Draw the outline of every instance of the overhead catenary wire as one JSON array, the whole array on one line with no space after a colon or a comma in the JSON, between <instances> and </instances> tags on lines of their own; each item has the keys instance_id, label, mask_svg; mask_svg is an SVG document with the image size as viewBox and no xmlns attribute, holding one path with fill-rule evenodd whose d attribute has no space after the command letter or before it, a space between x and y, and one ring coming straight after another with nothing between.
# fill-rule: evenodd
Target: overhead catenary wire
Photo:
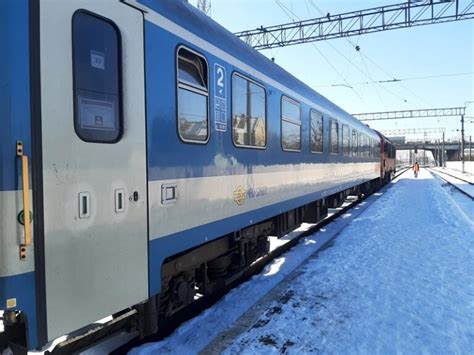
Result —
<instances>
[{"instance_id":1,"label":"overhead catenary wire","mask_svg":"<svg viewBox=\"0 0 474 355\"><path fill-rule=\"evenodd\" d=\"M403 81L411 81L431 79L444 78L448 77L465 76L474 75L474 72L463 72L461 73L455 73L435 75L420 76L414 77L397 78L381 80L364 81L358 82L352 82L348 83L352 86L367 85L381 83L395 83ZM320 85L314 86L320 88L325 87L329 87L339 85L338 83L336 84L330 84Z\"/></svg>"},{"instance_id":2,"label":"overhead catenary wire","mask_svg":"<svg viewBox=\"0 0 474 355\"><path fill-rule=\"evenodd\" d=\"M362 103L366 104L366 103L360 94L353 88L347 83L347 80L342 74L334 65L322 52L314 43L310 43L313 47L327 63L337 74L346 84L347 87L351 89L356 96L360 99ZM293 20L296 18L299 19L299 17L287 7L283 4L282 5L281 0L275 0L275 2L290 19Z\"/></svg>"},{"instance_id":3,"label":"overhead catenary wire","mask_svg":"<svg viewBox=\"0 0 474 355\"><path fill-rule=\"evenodd\" d=\"M370 61L386 75L391 78L396 78L389 73L379 65L365 53L361 51L360 47L356 43L356 46L349 38L345 37L346 41L357 51L362 59L362 55ZM410 92L413 96L426 103L430 106L434 106L432 104L420 96L409 88L402 84L397 81L393 81L393 79L387 80L387 82L397 82L406 90ZM315 4L313 0L308 0L309 2L316 10L321 16L325 16L325 13ZM381 84L386 82L381 81L376 82L372 79L370 80L376 84ZM385 90L387 90L383 85L377 85ZM405 103L408 101L404 98L403 101ZM332 47L332 45L328 42L326 43ZM377 96L379 93L377 90ZM308 15L310 16L309 10Z\"/></svg>"},{"instance_id":4,"label":"overhead catenary wire","mask_svg":"<svg viewBox=\"0 0 474 355\"><path fill-rule=\"evenodd\" d=\"M413 95L415 97L433 107L434 105L423 98L419 96L419 95L409 88L403 84L401 82L397 81L398 84ZM362 52L358 52L366 58L375 66L389 77L395 78L394 77L394 76L389 73L383 68L373 60L364 53Z\"/></svg>"},{"instance_id":5,"label":"overhead catenary wire","mask_svg":"<svg viewBox=\"0 0 474 355\"><path fill-rule=\"evenodd\" d=\"M375 90L378 98L383 107L387 110L387 107L385 103L380 94L380 92L379 90ZM373 79L371 75L370 76L370 71L369 71L365 61L363 57L361 56L358 57L362 60L361 61L366 71L368 76Z\"/></svg>"},{"instance_id":6,"label":"overhead catenary wire","mask_svg":"<svg viewBox=\"0 0 474 355\"><path fill-rule=\"evenodd\" d=\"M369 80L373 80L370 75L356 65L355 65L353 61L352 61L338 49L333 45L327 41L325 41L327 44L329 46L335 51L353 67L363 75L369 79ZM399 99L404 104L408 103L408 100L382 85L379 85L380 88L385 91ZM325 16L324 12L318 7L316 6L312 0L309 0L310 4L321 14ZM345 84L353 89L350 84L346 82ZM307 8L309 18L312 15L309 13L309 9ZM353 43L349 42L354 48Z\"/></svg>"}]
</instances>

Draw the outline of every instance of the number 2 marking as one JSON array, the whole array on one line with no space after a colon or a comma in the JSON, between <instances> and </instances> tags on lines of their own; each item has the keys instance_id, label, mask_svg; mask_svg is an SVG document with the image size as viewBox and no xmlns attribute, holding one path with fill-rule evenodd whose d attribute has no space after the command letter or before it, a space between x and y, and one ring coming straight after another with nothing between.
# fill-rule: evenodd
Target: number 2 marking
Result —
<instances>
[{"instance_id":1,"label":"number 2 marking","mask_svg":"<svg viewBox=\"0 0 474 355\"><path fill-rule=\"evenodd\" d=\"M217 85L220 87L224 87L224 71L222 67L217 67L217 72L216 72L218 77L217 81Z\"/></svg>"}]
</instances>

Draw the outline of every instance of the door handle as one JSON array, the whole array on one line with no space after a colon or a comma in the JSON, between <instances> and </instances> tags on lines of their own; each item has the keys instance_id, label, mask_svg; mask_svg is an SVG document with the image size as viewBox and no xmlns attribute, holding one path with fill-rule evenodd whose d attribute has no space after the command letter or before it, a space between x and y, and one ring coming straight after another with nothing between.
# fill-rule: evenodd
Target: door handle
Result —
<instances>
[{"instance_id":1,"label":"door handle","mask_svg":"<svg viewBox=\"0 0 474 355\"><path fill-rule=\"evenodd\" d=\"M17 141L16 144L17 157L21 157L22 167L22 185L23 201L24 223L24 243L20 245L20 260L26 260L26 248L31 245L31 232L30 209L29 182L29 175L28 156L24 154L23 145L23 141Z\"/></svg>"},{"instance_id":2,"label":"door handle","mask_svg":"<svg viewBox=\"0 0 474 355\"><path fill-rule=\"evenodd\" d=\"M90 192L80 192L78 196L79 200L79 218L83 219L85 218L89 218L91 214Z\"/></svg>"},{"instance_id":3,"label":"door handle","mask_svg":"<svg viewBox=\"0 0 474 355\"><path fill-rule=\"evenodd\" d=\"M115 190L115 211L116 213L120 213L125 212L125 193L124 189L119 189Z\"/></svg>"}]
</instances>

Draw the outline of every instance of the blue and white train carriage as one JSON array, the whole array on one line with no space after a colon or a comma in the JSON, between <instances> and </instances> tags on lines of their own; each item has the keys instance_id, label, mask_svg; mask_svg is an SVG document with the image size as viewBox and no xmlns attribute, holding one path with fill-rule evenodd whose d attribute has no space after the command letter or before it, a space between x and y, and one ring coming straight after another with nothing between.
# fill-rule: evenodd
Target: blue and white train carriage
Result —
<instances>
[{"instance_id":1,"label":"blue and white train carriage","mask_svg":"<svg viewBox=\"0 0 474 355\"><path fill-rule=\"evenodd\" d=\"M380 137L374 132L182 0L65 1L37 0L9 0L0 2L0 165L0 309L4 311L0 328L0 349L8 344L12 349L39 348L61 335L85 333L93 322L113 314L115 325L132 321L143 335L157 331L158 319L167 317L191 302L196 293L208 294L227 283L268 250L268 235L281 235L304 221L315 222L324 216L329 205L338 205L345 194L363 192L380 180Z\"/></svg>"}]
</instances>

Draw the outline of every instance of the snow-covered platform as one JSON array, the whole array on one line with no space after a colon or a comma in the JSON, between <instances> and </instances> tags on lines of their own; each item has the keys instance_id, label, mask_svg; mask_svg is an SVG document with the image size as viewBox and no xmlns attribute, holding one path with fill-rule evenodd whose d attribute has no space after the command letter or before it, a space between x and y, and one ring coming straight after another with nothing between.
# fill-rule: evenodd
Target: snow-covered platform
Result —
<instances>
[{"instance_id":1,"label":"snow-covered platform","mask_svg":"<svg viewBox=\"0 0 474 355\"><path fill-rule=\"evenodd\" d=\"M320 352L325 353L470 353L474 347L474 220L468 215L469 209L461 209L449 193L423 168L416 180L409 171L394 182L392 187L368 200L304 241L268 266L263 273L235 289L214 306L179 328L172 336L159 343L147 344L131 352L139 354L149 354L158 352L179 353L294 353ZM314 253L329 236L336 236L333 241L318 253Z\"/></svg>"}]
</instances>

